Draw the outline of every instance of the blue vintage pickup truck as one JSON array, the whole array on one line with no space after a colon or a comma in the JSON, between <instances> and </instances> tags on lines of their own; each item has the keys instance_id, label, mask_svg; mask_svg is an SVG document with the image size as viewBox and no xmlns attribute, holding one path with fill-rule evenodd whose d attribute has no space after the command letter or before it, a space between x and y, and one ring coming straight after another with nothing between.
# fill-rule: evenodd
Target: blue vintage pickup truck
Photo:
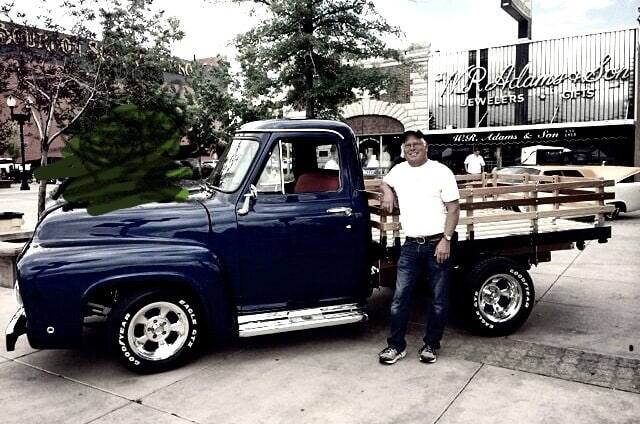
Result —
<instances>
[{"instance_id":1,"label":"blue vintage pickup truck","mask_svg":"<svg viewBox=\"0 0 640 424\"><path fill-rule=\"evenodd\" d=\"M359 161L354 132L340 122L314 120L272 120L247 124L239 130L200 191L184 203L145 205L91 217L84 209L52 208L42 218L20 257L15 291L21 305L6 330L7 350L13 350L19 336L26 333L32 348L70 348L80 344L84 326L94 321L105 321L110 345L122 364L139 372L155 372L174 367L189 358L205 339L221 340L366 321L366 303L372 288L372 271L387 267L393 255L384 253L388 243L392 251L397 242L373 243L370 198ZM462 275L470 316L476 327L497 335L513 331L525 321L534 304L533 283L527 272L530 263L548 259L549 251L594 238L604 242L610 235L610 227L588 228L480 240L468 234L456 244L456 273ZM338 169L327 164L332 159L338 162Z\"/></svg>"}]
</instances>

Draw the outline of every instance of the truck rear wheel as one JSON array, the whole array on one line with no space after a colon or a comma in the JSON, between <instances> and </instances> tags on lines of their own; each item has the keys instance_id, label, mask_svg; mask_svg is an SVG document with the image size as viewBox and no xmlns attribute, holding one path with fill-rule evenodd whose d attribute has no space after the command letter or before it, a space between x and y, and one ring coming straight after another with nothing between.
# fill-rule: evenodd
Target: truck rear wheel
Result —
<instances>
[{"instance_id":1,"label":"truck rear wheel","mask_svg":"<svg viewBox=\"0 0 640 424\"><path fill-rule=\"evenodd\" d=\"M109 343L120 361L129 369L142 373L158 372L173 368L184 362L197 348L201 338L200 329L201 318L199 309L195 301L187 296L161 291L147 291L129 296L119 301L113 310L110 318Z\"/></svg>"},{"instance_id":2,"label":"truck rear wheel","mask_svg":"<svg viewBox=\"0 0 640 424\"><path fill-rule=\"evenodd\" d=\"M466 291L464 305L472 329L484 335L491 336L502 336L510 334L519 328L527 319L534 305L535 295L533 283L529 274L523 267L513 260L502 257L495 257L481 261L471 267L465 278Z\"/></svg>"}]
</instances>

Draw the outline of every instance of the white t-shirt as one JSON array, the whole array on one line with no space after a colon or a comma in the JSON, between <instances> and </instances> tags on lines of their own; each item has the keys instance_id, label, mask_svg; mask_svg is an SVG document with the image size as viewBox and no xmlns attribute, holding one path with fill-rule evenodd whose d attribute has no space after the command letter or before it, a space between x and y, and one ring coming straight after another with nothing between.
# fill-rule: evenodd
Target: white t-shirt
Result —
<instances>
[{"instance_id":1,"label":"white t-shirt","mask_svg":"<svg viewBox=\"0 0 640 424\"><path fill-rule=\"evenodd\" d=\"M366 167L368 168L379 167L380 165L375 155L373 155L367 162Z\"/></svg>"},{"instance_id":2,"label":"white t-shirt","mask_svg":"<svg viewBox=\"0 0 640 424\"><path fill-rule=\"evenodd\" d=\"M444 232L447 211L444 203L459 200L459 194L455 176L449 168L435 160L428 160L424 164L418 167L411 167L408 162L401 163L392 168L382 180L394 189L397 195L400 211L400 222L406 236L415 237L428 236Z\"/></svg>"},{"instance_id":3,"label":"white t-shirt","mask_svg":"<svg viewBox=\"0 0 640 424\"><path fill-rule=\"evenodd\" d=\"M481 155L476 156L476 155L472 153L466 157L464 163L468 172L474 174L478 174L482 172L482 167L486 165Z\"/></svg>"},{"instance_id":4,"label":"white t-shirt","mask_svg":"<svg viewBox=\"0 0 640 424\"><path fill-rule=\"evenodd\" d=\"M325 163L324 168L324 169L339 170L339 166L337 162L337 161L332 158L331 158Z\"/></svg>"}]
</instances>

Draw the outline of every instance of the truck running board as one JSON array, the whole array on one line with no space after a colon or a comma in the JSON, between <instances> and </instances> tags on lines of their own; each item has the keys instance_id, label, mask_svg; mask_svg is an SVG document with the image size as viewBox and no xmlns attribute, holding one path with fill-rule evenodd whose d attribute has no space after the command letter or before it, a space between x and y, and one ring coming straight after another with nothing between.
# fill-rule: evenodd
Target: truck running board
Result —
<instances>
[{"instance_id":1,"label":"truck running board","mask_svg":"<svg viewBox=\"0 0 640 424\"><path fill-rule=\"evenodd\" d=\"M239 337L247 337L307 329L361 322L369 319L362 307L357 304L353 304L336 305L323 307L286 311L272 312L248 315L242 315L238 317L239 333Z\"/></svg>"}]
</instances>

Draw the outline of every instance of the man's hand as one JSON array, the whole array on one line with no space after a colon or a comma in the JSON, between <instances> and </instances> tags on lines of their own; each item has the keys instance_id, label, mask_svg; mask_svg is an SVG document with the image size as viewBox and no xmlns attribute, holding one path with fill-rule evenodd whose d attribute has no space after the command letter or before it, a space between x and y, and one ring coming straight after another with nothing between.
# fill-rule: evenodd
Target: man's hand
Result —
<instances>
[{"instance_id":1,"label":"man's hand","mask_svg":"<svg viewBox=\"0 0 640 424\"><path fill-rule=\"evenodd\" d=\"M437 263L442 263L447 260L450 256L450 242L443 238L438 243L435 250L434 254Z\"/></svg>"},{"instance_id":2,"label":"man's hand","mask_svg":"<svg viewBox=\"0 0 640 424\"><path fill-rule=\"evenodd\" d=\"M390 214L392 213L394 208L395 196L393 192L389 186L383 183L380 185L381 192L382 190L381 208L385 211Z\"/></svg>"}]
</instances>

